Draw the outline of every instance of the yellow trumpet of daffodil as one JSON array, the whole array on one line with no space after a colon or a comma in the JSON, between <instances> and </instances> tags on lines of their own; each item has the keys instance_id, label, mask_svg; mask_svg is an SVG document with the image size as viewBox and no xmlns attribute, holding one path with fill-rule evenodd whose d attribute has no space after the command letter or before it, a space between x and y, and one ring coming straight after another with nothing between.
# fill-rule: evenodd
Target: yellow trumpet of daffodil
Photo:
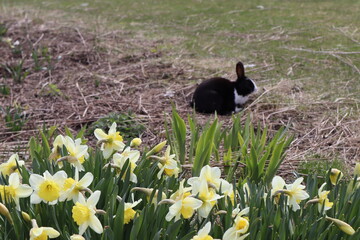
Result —
<instances>
[{"instance_id":1,"label":"yellow trumpet of daffodil","mask_svg":"<svg viewBox=\"0 0 360 240\"><path fill-rule=\"evenodd\" d=\"M243 217L243 215L248 214L249 210L249 208L245 208L237 214L236 218L235 218L233 226L228 229L224 234L222 239L225 240L241 240L246 238L249 234L250 233L245 233L248 231L249 227L249 221L247 217Z\"/></svg>"},{"instance_id":2,"label":"yellow trumpet of daffodil","mask_svg":"<svg viewBox=\"0 0 360 240\"><path fill-rule=\"evenodd\" d=\"M97 211L96 206L99 200L101 192L99 191L95 191L86 201L84 197L80 192L78 198L78 202L76 202L72 209L72 215L73 219L79 227L79 234L82 235L86 230L89 227L95 231L96 233L100 234L103 232L103 228L100 221L99 220L95 215Z\"/></svg>"},{"instance_id":3,"label":"yellow trumpet of daffodil","mask_svg":"<svg viewBox=\"0 0 360 240\"><path fill-rule=\"evenodd\" d=\"M142 200L142 199L139 200L132 203L125 203L124 210L124 224L128 224L129 222L135 218L136 212L136 211L132 209L139 204Z\"/></svg>"},{"instance_id":4,"label":"yellow trumpet of daffodil","mask_svg":"<svg viewBox=\"0 0 360 240\"><path fill-rule=\"evenodd\" d=\"M157 175L158 179L160 179L163 172L168 176L173 176L177 177L180 170L178 167L178 164L176 160L174 159L175 155L176 154L170 154L171 148L172 147L168 146L163 157L158 157L154 156L152 157L159 160L158 166L160 170Z\"/></svg>"},{"instance_id":5,"label":"yellow trumpet of daffodil","mask_svg":"<svg viewBox=\"0 0 360 240\"><path fill-rule=\"evenodd\" d=\"M63 171L59 171L52 175L46 170L42 176L37 174L31 174L29 180L31 186L34 191L30 197L30 202L33 204L38 204L42 201L51 205L53 205L57 203L60 196L63 192L63 186L68 175Z\"/></svg>"},{"instance_id":6,"label":"yellow trumpet of daffodil","mask_svg":"<svg viewBox=\"0 0 360 240\"><path fill-rule=\"evenodd\" d=\"M101 144L101 149L103 153L104 158L107 159L111 156L114 151L122 151L125 146L123 142L123 138L120 134L120 132L116 131L117 126L116 122L113 122L107 134L101 129L95 129L94 134L95 136Z\"/></svg>"},{"instance_id":7,"label":"yellow trumpet of daffodil","mask_svg":"<svg viewBox=\"0 0 360 240\"><path fill-rule=\"evenodd\" d=\"M9 176L11 173L19 171L17 170L18 166L20 167L24 165L25 163L24 161L20 160L18 154L14 154L12 155L11 155L8 161L4 163L0 164L0 173L1 173L5 176Z\"/></svg>"},{"instance_id":8,"label":"yellow trumpet of daffodil","mask_svg":"<svg viewBox=\"0 0 360 240\"><path fill-rule=\"evenodd\" d=\"M61 235L60 234L60 233L53 228L51 227L38 227L36 220L32 219L32 224L33 226L30 231L30 240L44 240L50 238L56 238Z\"/></svg>"},{"instance_id":9,"label":"yellow trumpet of daffodil","mask_svg":"<svg viewBox=\"0 0 360 240\"><path fill-rule=\"evenodd\" d=\"M33 190L29 185L25 184L21 184L20 179L20 175L16 172L15 172L10 175L9 180L9 185L0 185L0 195L3 200L7 199L9 200L11 199L15 202L17 210L20 210L20 204L19 199L28 197L32 194Z\"/></svg>"}]
</instances>

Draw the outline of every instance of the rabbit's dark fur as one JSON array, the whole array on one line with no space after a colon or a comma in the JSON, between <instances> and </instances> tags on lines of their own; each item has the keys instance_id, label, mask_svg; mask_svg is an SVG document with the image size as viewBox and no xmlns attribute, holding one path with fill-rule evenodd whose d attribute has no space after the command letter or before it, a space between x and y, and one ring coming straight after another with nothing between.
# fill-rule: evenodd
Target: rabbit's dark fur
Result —
<instances>
[{"instance_id":1,"label":"rabbit's dark fur","mask_svg":"<svg viewBox=\"0 0 360 240\"><path fill-rule=\"evenodd\" d=\"M239 61L236 66L237 80L234 82L227 79L218 77L209 79L201 83L195 90L191 104L192 108L194 106L196 111L204 113L211 113L216 112L221 115L230 114L234 112L238 112L241 110L242 106L248 99L248 95L249 95L257 90L256 84L250 79L245 76L244 65Z\"/></svg>"}]
</instances>

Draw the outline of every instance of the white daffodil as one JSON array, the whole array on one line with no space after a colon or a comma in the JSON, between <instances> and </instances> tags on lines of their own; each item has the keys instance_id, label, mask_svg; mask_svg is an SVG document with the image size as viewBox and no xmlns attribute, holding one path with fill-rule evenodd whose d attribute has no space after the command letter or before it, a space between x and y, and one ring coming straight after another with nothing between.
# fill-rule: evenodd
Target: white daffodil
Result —
<instances>
[{"instance_id":1,"label":"white daffodil","mask_svg":"<svg viewBox=\"0 0 360 240\"><path fill-rule=\"evenodd\" d=\"M9 184L8 186L4 185L0 185L0 195L3 201L6 199L11 199L15 202L17 210L20 210L20 206L19 199L28 197L32 194L33 190L29 185L20 183L20 178L19 174L17 172L10 174L9 180Z\"/></svg>"},{"instance_id":2,"label":"white daffodil","mask_svg":"<svg viewBox=\"0 0 360 240\"><path fill-rule=\"evenodd\" d=\"M96 204L98 203L100 196L101 192L99 191L95 191L86 201L83 195L79 193L78 202L76 202L72 209L72 216L77 225L79 225L79 234L81 235L85 232L88 227L92 228L96 233L100 234L103 232L103 228L100 221L99 220L95 215L96 211Z\"/></svg>"},{"instance_id":3,"label":"white daffodil","mask_svg":"<svg viewBox=\"0 0 360 240\"><path fill-rule=\"evenodd\" d=\"M192 188L192 194L196 196L197 194L199 198L202 202L202 204L198 210L199 216L204 217L202 218L207 218L213 207L217 202L217 200L223 197L223 196L218 195L215 190L216 189L210 188L208 187L208 183L204 177L200 182L198 181L194 182Z\"/></svg>"},{"instance_id":4,"label":"white daffodil","mask_svg":"<svg viewBox=\"0 0 360 240\"><path fill-rule=\"evenodd\" d=\"M198 231L197 235L196 235L190 240L213 240L213 239L209 234L209 233L211 230L211 222L208 222L203 228Z\"/></svg>"},{"instance_id":5,"label":"white daffodil","mask_svg":"<svg viewBox=\"0 0 360 240\"><path fill-rule=\"evenodd\" d=\"M175 154L170 154L171 147L169 145L167 148L164 156L156 159L159 159L158 168L159 166L160 170L157 175L158 179L160 179L163 172L165 172L165 174L169 176L173 176L177 177L180 169L178 168L178 164L176 160L174 160Z\"/></svg>"},{"instance_id":6,"label":"white daffodil","mask_svg":"<svg viewBox=\"0 0 360 240\"><path fill-rule=\"evenodd\" d=\"M119 132L116 131L116 129L117 125L115 121L111 126L107 134L101 129L95 129L94 134L101 144L101 149L103 153L104 158L106 159L110 157L114 151L122 151L125 145L123 142L123 139Z\"/></svg>"},{"instance_id":7,"label":"white daffodil","mask_svg":"<svg viewBox=\"0 0 360 240\"><path fill-rule=\"evenodd\" d=\"M38 226L34 227L30 230L30 240L45 240L49 238L56 238L61 235L60 234L60 233L54 229L50 227L36 227Z\"/></svg>"},{"instance_id":8,"label":"white daffodil","mask_svg":"<svg viewBox=\"0 0 360 240\"><path fill-rule=\"evenodd\" d=\"M179 189L170 196L170 199L175 200L175 201L181 198L182 198L182 197L185 193L190 192L192 188L190 187L184 187L184 185L185 179L184 179L180 182L179 187Z\"/></svg>"},{"instance_id":9,"label":"white daffodil","mask_svg":"<svg viewBox=\"0 0 360 240\"><path fill-rule=\"evenodd\" d=\"M235 201L235 193L233 189L233 185L228 182L225 180L221 179L221 192L227 200L229 196L232 205L234 205ZM227 204L228 201L224 202Z\"/></svg>"},{"instance_id":10,"label":"white daffodil","mask_svg":"<svg viewBox=\"0 0 360 240\"><path fill-rule=\"evenodd\" d=\"M137 165L136 164L140 156L140 152L137 150L131 150L130 147L127 147L121 154L117 153L116 152L113 156L113 165L116 169L117 167L117 174L119 174L127 160L128 159L129 159L130 171L130 181L137 183L137 177L133 172Z\"/></svg>"},{"instance_id":11,"label":"white daffodil","mask_svg":"<svg viewBox=\"0 0 360 240\"><path fill-rule=\"evenodd\" d=\"M64 143L69 155L63 158L66 160L70 163L80 171L84 171L84 166L83 168L82 164L85 160L85 159L89 157L88 150L88 146L86 145L81 145L81 139L79 138L74 141L73 139L66 135L65 139L65 143ZM57 160L60 161L60 160L61 159Z\"/></svg>"},{"instance_id":12,"label":"white daffodil","mask_svg":"<svg viewBox=\"0 0 360 240\"><path fill-rule=\"evenodd\" d=\"M73 200L74 204L78 201L78 197L80 192L85 190L92 182L94 177L92 173L88 171L79 181L79 172L75 170L75 179L71 178L67 178L64 183L64 187L63 189L64 193L60 196L59 201L63 201L68 200L66 201Z\"/></svg>"},{"instance_id":13,"label":"white daffodil","mask_svg":"<svg viewBox=\"0 0 360 240\"><path fill-rule=\"evenodd\" d=\"M142 200L142 199L139 200L132 203L125 203L124 210L124 224L128 224L129 222L135 218L136 212L136 211L132 209L139 204Z\"/></svg>"},{"instance_id":14,"label":"white daffodil","mask_svg":"<svg viewBox=\"0 0 360 240\"><path fill-rule=\"evenodd\" d=\"M199 177L193 177L188 180L188 182L191 186L195 183L193 182L199 181L199 182L203 179L207 181L208 184L215 186L216 190L220 190L219 189L221 182L221 178L220 180L221 174L221 170L217 167L210 167L209 165L205 165L201 170Z\"/></svg>"},{"instance_id":15,"label":"white daffodil","mask_svg":"<svg viewBox=\"0 0 360 240\"><path fill-rule=\"evenodd\" d=\"M272 180L272 184L271 182L272 187L271 192L271 197L272 195L277 203L279 202L281 192L283 191L286 184L283 178L279 176L275 176Z\"/></svg>"},{"instance_id":16,"label":"white daffodil","mask_svg":"<svg viewBox=\"0 0 360 240\"><path fill-rule=\"evenodd\" d=\"M249 210L249 208L245 208L237 214L236 218L235 218L233 226L231 227L225 232L223 236L223 240L241 240L245 238L250 234L248 233L246 234L249 228L249 221L247 217L243 217L243 215L248 214Z\"/></svg>"},{"instance_id":17,"label":"white daffodil","mask_svg":"<svg viewBox=\"0 0 360 240\"><path fill-rule=\"evenodd\" d=\"M61 152L60 152L63 147L65 143L65 139L64 136L60 135L58 135L55 139L53 143L53 146L52 151L49 158L50 160L55 161L61 158ZM62 162L58 162L59 167L63 167L63 163Z\"/></svg>"},{"instance_id":18,"label":"white daffodil","mask_svg":"<svg viewBox=\"0 0 360 240\"><path fill-rule=\"evenodd\" d=\"M85 240L85 239L82 235L74 234L71 236L70 235L70 240Z\"/></svg>"},{"instance_id":19,"label":"white daffodil","mask_svg":"<svg viewBox=\"0 0 360 240\"><path fill-rule=\"evenodd\" d=\"M169 200L173 203L172 205L169 209L169 211L165 218L166 218L167 221L171 221L175 216L175 221L179 220L181 217L181 215L184 219L188 219L193 216L194 212L202 205L202 201L193 197L190 196L190 192L186 192L180 197L179 197L177 201L171 200ZM167 200L162 200L165 201Z\"/></svg>"},{"instance_id":20,"label":"white daffodil","mask_svg":"<svg viewBox=\"0 0 360 240\"><path fill-rule=\"evenodd\" d=\"M333 204L333 202L330 202L327 196L330 192L331 191L323 191L323 189L326 184L327 183L322 184L318 191L318 210L320 214L323 208L325 212L326 211L332 208Z\"/></svg>"},{"instance_id":21,"label":"white daffodil","mask_svg":"<svg viewBox=\"0 0 360 240\"><path fill-rule=\"evenodd\" d=\"M18 154L15 154L11 155L8 161L4 163L0 164L0 171L4 176L8 176L12 173L14 172L18 172L18 166L20 167L24 165L25 164L24 161L20 160Z\"/></svg>"},{"instance_id":22,"label":"white daffodil","mask_svg":"<svg viewBox=\"0 0 360 240\"><path fill-rule=\"evenodd\" d=\"M290 205L292 207L293 211L298 211L296 210L300 209L299 203L303 200L309 198L309 194L307 192L303 190L306 187L303 185L301 185L302 180L303 182L303 177L300 177L293 182L295 183L290 184L286 184L286 189L284 192L288 197L288 205Z\"/></svg>"},{"instance_id":23,"label":"white daffodil","mask_svg":"<svg viewBox=\"0 0 360 240\"><path fill-rule=\"evenodd\" d=\"M33 204L38 204L42 201L51 205L57 204L58 199L62 193L64 183L67 177L66 173L64 171L60 171L56 172L53 176L46 170L42 176L37 174L31 174L30 177L29 182L34 191L30 197L30 202Z\"/></svg>"}]
</instances>

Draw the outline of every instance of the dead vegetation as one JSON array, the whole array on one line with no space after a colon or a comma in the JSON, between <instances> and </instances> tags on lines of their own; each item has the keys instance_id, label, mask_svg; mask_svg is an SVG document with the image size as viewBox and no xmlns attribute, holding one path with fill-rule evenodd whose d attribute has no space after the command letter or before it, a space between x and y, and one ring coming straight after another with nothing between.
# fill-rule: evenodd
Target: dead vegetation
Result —
<instances>
[{"instance_id":1,"label":"dead vegetation","mask_svg":"<svg viewBox=\"0 0 360 240\"><path fill-rule=\"evenodd\" d=\"M194 82L206 78L209 71L189 63L189 59L180 59L171 58L174 53L163 51L158 48L163 42L134 37L131 33L122 31L95 34L80 28L53 26L49 23L34 24L30 21L21 21L0 19L7 26L6 38L11 38L12 43L18 41L18 46L12 46L4 41L0 41L0 83L10 87L10 95L0 94L1 107L19 108L27 120L21 131L11 131L4 122L5 111L0 121L0 152L2 160L11 152L18 151L26 155L27 142L31 136L35 135L40 127L57 125L61 131L65 125L75 131L111 112L134 112L148 128L142 137L148 145L153 145L163 138L164 113L170 113L172 103L176 104L179 114L184 117L192 112L188 104L195 86ZM292 173L301 161L311 160L314 155L321 156L322 161L337 158L342 159L349 166L353 165L360 155L360 121L353 112L358 111L358 101L353 99L339 99L333 102L315 102L297 85L292 81L283 80L274 86L267 85L266 79L259 79L256 83L264 88L245 109L245 113L250 113L254 122L258 121L269 126L273 131L287 124L296 138L288 152L285 162L281 168L283 173ZM27 74L20 83L16 83L6 67L17 66L22 61L22 72ZM198 115L199 121L204 122L209 119L209 115ZM256 71L268 71L270 66L262 66ZM221 117L225 124L230 122L230 116ZM38 52L37 64L34 59L34 50ZM35 70L38 63L40 69Z\"/></svg>"}]
</instances>

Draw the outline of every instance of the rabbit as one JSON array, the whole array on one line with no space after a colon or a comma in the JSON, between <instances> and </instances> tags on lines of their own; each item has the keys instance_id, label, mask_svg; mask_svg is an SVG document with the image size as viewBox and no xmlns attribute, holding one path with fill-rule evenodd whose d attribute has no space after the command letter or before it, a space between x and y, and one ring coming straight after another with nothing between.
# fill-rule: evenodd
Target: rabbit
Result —
<instances>
[{"instance_id":1,"label":"rabbit","mask_svg":"<svg viewBox=\"0 0 360 240\"><path fill-rule=\"evenodd\" d=\"M234 82L227 79L218 77L209 79L201 83L196 89L193 96L190 106L195 108L196 112L207 113L211 113L216 112L221 115L225 115L234 113L241 111L243 106L248 99L250 94L256 92L258 88L253 80L245 76L245 71L242 62L238 62L236 66L237 80Z\"/></svg>"}]
</instances>

